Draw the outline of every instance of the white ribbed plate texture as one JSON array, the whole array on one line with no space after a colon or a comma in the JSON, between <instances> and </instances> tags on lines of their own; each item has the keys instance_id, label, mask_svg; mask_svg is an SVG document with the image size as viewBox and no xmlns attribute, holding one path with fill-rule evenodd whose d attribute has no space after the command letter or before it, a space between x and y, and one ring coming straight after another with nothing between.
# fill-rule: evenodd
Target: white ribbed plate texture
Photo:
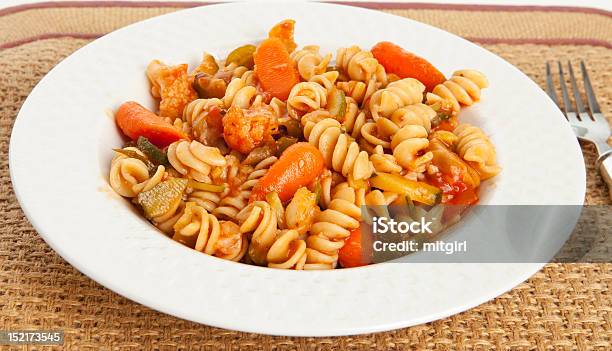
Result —
<instances>
[{"instance_id":1,"label":"white ribbed plate texture","mask_svg":"<svg viewBox=\"0 0 612 351\"><path fill-rule=\"evenodd\" d=\"M536 84L506 61L476 45L434 27L384 13L346 6L312 3L236 3L193 8L150 19L113 32L80 49L55 67L32 91L15 121L10 147L10 169L15 191L26 216L49 245L77 269L111 290L154 309L186 319L222 328L270 334L302 336L332 336L382 331L427 322L461 312L500 295L534 274L543 264L379 264L362 268L315 272L282 271L228 262L190 250L164 236L133 210L132 205L112 192L107 180L113 149L123 142L108 111L116 109L123 101L134 100L153 108L144 69L153 58L172 64L187 62L194 68L205 50L223 58L234 47L265 38L270 27L284 18L296 19L296 40L299 45L318 44L324 52L334 52L340 46L358 45L367 49L380 40L389 40L428 59L446 75L463 68L474 68L487 74L491 86L483 92L482 102L462 111L461 120L482 127L496 146L503 173L482 187L483 204L582 204L585 188L585 173L580 149L561 113Z\"/></svg>"}]
</instances>

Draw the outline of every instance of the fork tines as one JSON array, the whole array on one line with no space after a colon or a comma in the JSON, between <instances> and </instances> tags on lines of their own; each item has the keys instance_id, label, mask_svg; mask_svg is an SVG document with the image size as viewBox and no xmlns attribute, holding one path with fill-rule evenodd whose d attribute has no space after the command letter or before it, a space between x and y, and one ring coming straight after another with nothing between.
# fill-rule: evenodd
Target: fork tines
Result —
<instances>
[{"instance_id":1,"label":"fork tines","mask_svg":"<svg viewBox=\"0 0 612 351\"><path fill-rule=\"evenodd\" d=\"M601 117L601 111L599 105L596 100L595 96L586 67L582 59L580 65L587 102L590 113L587 110L580 94L571 62L567 61L567 66L569 74L569 79L575 103L575 105L571 102L565 76L561 62L557 60L559 79L559 83L561 90L561 95L563 102L563 111L569 122L576 123L594 121ZM551 99L560 107L553 81L553 75L550 63L546 62L546 74L547 92Z\"/></svg>"}]
</instances>

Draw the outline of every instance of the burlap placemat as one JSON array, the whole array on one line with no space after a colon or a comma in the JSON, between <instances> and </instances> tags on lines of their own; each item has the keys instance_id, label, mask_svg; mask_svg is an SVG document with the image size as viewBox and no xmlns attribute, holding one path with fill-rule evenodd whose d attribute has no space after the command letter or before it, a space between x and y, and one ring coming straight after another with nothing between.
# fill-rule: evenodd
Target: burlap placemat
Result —
<instances>
[{"instance_id":1,"label":"burlap placemat","mask_svg":"<svg viewBox=\"0 0 612 351\"><path fill-rule=\"evenodd\" d=\"M131 4L109 2L85 5L77 2L48 4L0 10L0 150L0 324L0 330L33 329L60 329L66 332L65 348L88 350L190 349L323 350L362 349L429 349L572 350L611 349L612 314L611 301L612 264L550 264L524 283L492 301L452 317L418 326L384 333L338 338L288 338L242 333L199 325L162 314L128 300L104 288L72 268L46 245L25 218L12 191L8 170L8 146L12 124L21 105L35 84L57 63L93 38L127 24L194 4ZM612 118L612 93L610 65L612 61L612 14L602 11L573 8L555 8L396 4L365 4L395 14L432 24L471 39L508 60L544 87L544 63L548 60L584 59L588 63L597 95L605 115ZM605 186L593 165L595 155L593 147L583 145L588 176L586 202L590 204L610 204Z\"/></svg>"}]
</instances>

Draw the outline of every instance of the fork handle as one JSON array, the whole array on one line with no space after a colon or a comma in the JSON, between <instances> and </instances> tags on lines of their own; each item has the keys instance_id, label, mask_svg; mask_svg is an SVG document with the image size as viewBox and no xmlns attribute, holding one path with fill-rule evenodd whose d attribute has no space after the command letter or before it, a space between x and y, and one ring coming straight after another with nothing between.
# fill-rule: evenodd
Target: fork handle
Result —
<instances>
[{"instance_id":1,"label":"fork handle","mask_svg":"<svg viewBox=\"0 0 612 351\"><path fill-rule=\"evenodd\" d=\"M598 160L599 168L602 177L607 184L609 192L610 198L612 201L612 152L607 152L602 154Z\"/></svg>"}]
</instances>

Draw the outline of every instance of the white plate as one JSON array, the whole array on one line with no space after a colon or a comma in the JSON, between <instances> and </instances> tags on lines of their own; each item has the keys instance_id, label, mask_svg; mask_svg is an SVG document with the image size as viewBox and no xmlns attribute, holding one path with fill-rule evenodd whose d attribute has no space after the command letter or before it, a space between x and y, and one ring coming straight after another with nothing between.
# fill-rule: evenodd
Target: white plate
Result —
<instances>
[{"instance_id":1,"label":"white plate","mask_svg":"<svg viewBox=\"0 0 612 351\"><path fill-rule=\"evenodd\" d=\"M157 58L169 63L197 64L204 50L222 56L238 45L263 39L272 25L285 18L297 19L296 39L299 44L320 44L324 51L355 44L368 48L380 40L390 40L426 58L447 75L460 68L473 68L483 71L491 82L479 104L463 110L461 120L479 125L490 135L497 148L503 173L485 187L482 204L582 204L585 188L585 174L580 148L560 112L536 84L508 63L480 47L441 30L417 22L379 12L329 4L247 4L243 3L200 7L158 17L120 29L80 49L52 70L34 89L21 110L15 124L10 147L10 166L14 189L26 215L47 243L77 269L115 292L160 311L197 322L230 329L271 334L309 336L341 335L381 331L432 321L474 307L512 288L535 272L543 264L382 264L355 269L315 272L282 271L227 262L186 248L162 235L111 190L107 182L112 147L121 146L121 137L107 111L127 100L135 100L153 108L144 72L149 60Z\"/></svg>"}]
</instances>

